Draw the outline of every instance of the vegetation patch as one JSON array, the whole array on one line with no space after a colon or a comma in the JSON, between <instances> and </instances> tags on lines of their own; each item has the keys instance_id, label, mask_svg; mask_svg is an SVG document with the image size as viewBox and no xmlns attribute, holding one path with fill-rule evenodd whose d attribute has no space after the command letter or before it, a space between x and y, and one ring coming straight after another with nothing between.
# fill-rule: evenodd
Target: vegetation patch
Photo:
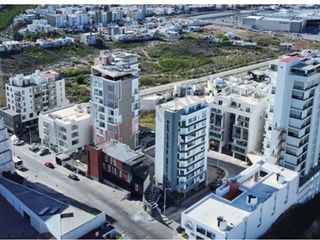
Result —
<instances>
[{"instance_id":1,"label":"vegetation patch","mask_svg":"<svg viewBox=\"0 0 320 240\"><path fill-rule=\"evenodd\" d=\"M33 5L9 5L7 6L6 6L0 10L0 30L3 30L9 26L13 21L14 17L23 12L27 9L33 8L35 6Z\"/></svg>"},{"instance_id":2,"label":"vegetation patch","mask_svg":"<svg viewBox=\"0 0 320 240\"><path fill-rule=\"evenodd\" d=\"M149 128L151 129L155 129L155 112L153 111L140 111L140 126L143 127Z\"/></svg>"}]
</instances>

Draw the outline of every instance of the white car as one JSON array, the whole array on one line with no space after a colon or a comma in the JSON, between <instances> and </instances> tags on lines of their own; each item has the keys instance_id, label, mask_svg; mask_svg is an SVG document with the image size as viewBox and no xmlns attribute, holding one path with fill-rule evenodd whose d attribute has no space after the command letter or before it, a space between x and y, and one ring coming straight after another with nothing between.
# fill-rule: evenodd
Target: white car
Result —
<instances>
[{"instance_id":1,"label":"white car","mask_svg":"<svg viewBox=\"0 0 320 240\"><path fill-rule=\"evenodd\" d=\"M13 145L20 146L24 145L25 142L23 140L19 139L15 139L13 142Z\"/></svg>"}]
</instances>

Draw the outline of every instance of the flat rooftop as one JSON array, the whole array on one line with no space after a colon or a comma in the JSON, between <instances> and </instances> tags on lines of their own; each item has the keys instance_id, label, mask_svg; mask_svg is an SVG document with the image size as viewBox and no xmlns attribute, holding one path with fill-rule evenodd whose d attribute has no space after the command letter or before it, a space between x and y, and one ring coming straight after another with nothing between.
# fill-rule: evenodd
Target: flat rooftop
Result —
<instances>
[{"instance_id":1,"label":"flat rooftop","mask_svg":"<svg viewBox=\"0 0 320 240\"><path fill-rule=\"evenodd\" d=\"M144 155L133 150L127 145L116 141L112 140L107 142L102 146L103 152L109 156L129 165L133 165L138 162L143 161L143 159Z\"/></svg>"},{"instance_id":2,"label":"flat rooftop","mask_svg":"<svg viewBox=\"0 0 320 240\"><path fill-rule=\"evenodd\" d=\"M137 71L131 68L127 68L119 66L109 65L95 65L97 66L92 66L92 70L93 70L102 74L104 75L102 76L109 76L113 78L125 76L131 74L133 74Z\"/></svg>"},{"instance_id":3,"label":"flat rooftop","mask_svg":"<svg viewBox=\"0 0 320 240\"><path fill-rule=\"evenodd\" d=\"M60 122L67 123L75 122L90 118L90 112L89 114L87 110L88 108L88 104L78 104L74 105L71 105L61 108L56 109L42 113L43 116L60 121Z\"/></svg>"},{"instance_id":4,"label":"flat rooftop","mask_svg":"<svg viewBox=\"0 0 320 240\"><path fill-rule=\"evenodd\" d=\"M291 181L299 175L295 172L276 165L260 162L258 162L245 170L235 177L233 178L240 182L235 183L239 184L238 191L229 201L226 197L232 190L227 191L222 197L213 193L204 198L183 212L184 214L198 222L211 228L219 231L217 217L223 217L228 223L229 231L233 225L234 226L238 225L244 217L251 215L258 205L264 202L277 190L286 187L286 183ZM254 205L248 205L247 200L248 195L253 195L257 197L257 203ZM281 173L285 180L281 184L276 177L277 173ZM228 182L218 188L217 190L226 188L229 184L231 190L230 180ZM259 177L255 176L258 172Z\"/></svg>"},{"instance_id":5,"label":"flat rooftop","mask_svg":"<svg viewBox=\"0 0 320 240\"><path fill-rule=\"evenodd\" d=\"M177 98L173 100L166 103L160 104L161 108L165 108L165 109L173 111L177 111L186 108L184 107L189 107L198 103L204 102L205 101L204 98L199 97L195 96L188 96L181 98Z\"/></svg>"},{"instance_id":6,"label":"flat rooftop","mask_svg":"<svg viewBox=\"0 0 320 240\"><path fill-rule=\"evenodd\" d=\"M56 200L39 192L22 185L15 183L4 178L0 177L0 184L10 191L14 196L20 200L29 208L34 212L38 213L47 207L50 207L49 211L45 214L39 217L45 222L50 225L50 224L59 225L60 218L60 214L65 214L72 213L74 217L61 218L61 235L69 232L79 227L90 220L96 217L96 215L92 214L70 205ZM53 214L47 213L58 206L60 208Z\"/></svg>"},{"instance_id":7,"label":"flat rooftop","mask_svg":"<svg viewBox=\"0 0 320 240\"><path fill-rule=\"evenodd\" d=\"M41 234L40 234L29 224L28 224L22 216L0 195L0 213L1 219L5 219L5 221L0 221L0 239L37 239L41 238Z\"/></svg>"}]
</instances>

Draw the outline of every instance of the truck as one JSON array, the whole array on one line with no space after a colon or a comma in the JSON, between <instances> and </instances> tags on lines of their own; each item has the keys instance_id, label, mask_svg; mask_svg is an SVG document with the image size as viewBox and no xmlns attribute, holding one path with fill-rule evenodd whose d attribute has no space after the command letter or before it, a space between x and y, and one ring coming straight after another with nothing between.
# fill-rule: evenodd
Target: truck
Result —
<instances>
[{"instance_id":1,"label":"truck","mask_svg":"<svg viewBox=\"0 0 320 240\"><path fill-rule=\"evenodd\" d=\"M20 170L24 168L23 163L23 161L18 157L14 156L14 165L16 169Z\"/></svg>"}]
</instances>

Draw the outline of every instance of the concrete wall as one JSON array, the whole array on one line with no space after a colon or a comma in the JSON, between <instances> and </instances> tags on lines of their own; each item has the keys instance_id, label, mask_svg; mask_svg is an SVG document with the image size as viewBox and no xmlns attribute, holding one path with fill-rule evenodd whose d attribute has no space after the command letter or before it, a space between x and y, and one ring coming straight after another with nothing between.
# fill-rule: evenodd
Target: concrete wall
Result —
<instances>
[{"instance_id":1,"label":"concrete wall","mask_svg":"<svg viewBox=\"0 0 320 240\"><path fill-rule=\"evenodd\" d=\"M22 202L17 198L8 190L4 187L5 186L0 185L0 193L16 210L23 218L24 216L24 212L28 214L30 217L30 225L34 227L39 233L44 233L49 232L47 226L40 217L29 208Z\"/></svg>"},{"instance_id":2,"label":"concrete wall","mask_svg":"<svg viewBox=\"0 0 320 240\"><path fill-rule=\"evenodd\" d=\"M86 222L77 228L61 236L61 239L75 239L79 238L83 236L89 232L97 228L106 222L106 214L103 212Z\"/></svg>"}]
</instances>

